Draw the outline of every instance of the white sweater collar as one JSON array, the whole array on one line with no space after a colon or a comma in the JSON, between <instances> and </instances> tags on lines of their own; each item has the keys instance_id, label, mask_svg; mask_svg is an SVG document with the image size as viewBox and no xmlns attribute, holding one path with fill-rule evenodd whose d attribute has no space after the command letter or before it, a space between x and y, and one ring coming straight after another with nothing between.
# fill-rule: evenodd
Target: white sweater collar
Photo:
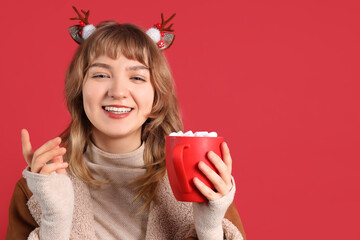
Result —
<instances>
[{"instance_id":1,"label":"white sweater collar","mask_svg":"<svg viewBox=\"0 0 360 240\"><path fill-rule=\"evenodd\" d=\"M119 168L117 167L126 168L144 168L144 162L143 158L144 150L144 143L137 149L133 151L128 153L118 154L109 153L102 150L96 146L92 143L88 145L84 155L87 161L91 163L96 165L100 165L106 167L112 167Z\"/></svg>"}]
</instances>

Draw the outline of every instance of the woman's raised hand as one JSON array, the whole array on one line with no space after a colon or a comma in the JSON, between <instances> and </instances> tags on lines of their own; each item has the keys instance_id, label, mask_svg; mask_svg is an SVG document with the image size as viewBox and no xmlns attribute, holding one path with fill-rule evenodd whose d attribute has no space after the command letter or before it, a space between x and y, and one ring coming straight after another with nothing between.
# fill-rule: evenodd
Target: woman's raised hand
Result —
<instances>
[{"instance_id":1,"label":"woman's raised hand","mask_svg":"<svg viewBox=\"0 0 360 240\"><path fill-rule=\"evenodd\" d=\"M41 217L41 226L39 232L39 239L47 240L58 239L69 239L73 215L74 203L74 193L71 180L66 173L66 169L69 163L63 162L63 156L66 152L66 148L60 147L61 140L60 136L47 142L34 152L31 145L28 131L24 128L21 133L23 155L30 168L23 171L23 175L31 192L32 192L39 204L42 212Z\"/></svg>"},{"instance_id":2,"label":"woman's raised hand","mask_svg":"<svg viewBox=\"0 0 360 240\"><path fill-rule=\"evenodd\" d=\"M59 146L61 142L61 138L57 137L47 142L39 148L34 152L31 145L30 141L30 137L28 132L26 129L22 129L21 133L22 147L23 154L26 161L31 168L31 172L43 174L48 175L54 172L66 174L66 168L68 167L68 163L63 161L63 156L66 152L65 148Z\"/></svg>"}]
</instances>

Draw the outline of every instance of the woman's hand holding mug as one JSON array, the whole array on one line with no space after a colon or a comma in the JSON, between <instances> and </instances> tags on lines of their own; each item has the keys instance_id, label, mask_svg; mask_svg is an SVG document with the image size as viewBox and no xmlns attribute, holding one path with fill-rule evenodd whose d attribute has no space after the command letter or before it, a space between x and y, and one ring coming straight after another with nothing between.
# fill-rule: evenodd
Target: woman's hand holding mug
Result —
<instances>
[{"instance_id":1,"label":"woman's hand holding mug","mask_svg":"<svg viewBox=\"0 0 360 240\"><path fill-rule=\"evenodd\" d=\"M211 151L208 152L207 157L215 167L218 173L213 170L207 165L201 162L198 164L199 168L215 187L215 191L207 186L205 184L195 177L193 181L195 185L199 190L209 201L204 203L193 203L194 218L197 235L200 240L205 239L209 240L216 239L223 239L222 220L228 208L233 201L235 193L235 186L234 181L231 175L232 165L232 161L229 149L226 143L224 141L221 145L221 150L223 158Z\"/></svg>"},{"instance_id":2,"label":"woman's hand holding mug","mask_svg":"<svg viewBox=\"0 0 360 240\"><path fill-rule=\"evenodd\" d=\"M178 136L171 135L166 137L166 159L169 181L174 194L177 200L193 202L194 222L198 239L204 239L208 240L223 239L222 221L227 210L233 201L235 193L235 182L231 175L232 169L232 161L229 149L223 138L215 136L206 137Z\"/></svg>"},{"instance_id":3,"label":"woman's hand holding mug","mask_svg":"<svg viewBox=\"0 0 360 240\"><path fill-rule=\"evenodd\" d=\"M215 187L216 191L210 188L206 185L198 178L194 177L193 181L198 190L210 201L214 201L221 198L229 193L233 186L231 173L232 169L232 161L229 149L226 143L224 141L221 145L221 151L223 159L212 151L207 152L207 157L215 167L217 169L218 173L211 169L207 164L202 161L199 162L198 166L201 171Z\"/></svg>"}]
</instances>

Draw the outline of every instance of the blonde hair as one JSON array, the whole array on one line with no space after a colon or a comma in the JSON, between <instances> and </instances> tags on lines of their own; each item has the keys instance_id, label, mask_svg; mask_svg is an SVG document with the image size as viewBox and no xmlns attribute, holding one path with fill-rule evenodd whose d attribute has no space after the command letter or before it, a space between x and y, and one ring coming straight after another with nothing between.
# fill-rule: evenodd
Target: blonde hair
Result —
<instances>
[{"instance_id":1,"label":"blonde hair","mask_svg":"<svg viewBox=\"0 0 360 240\"><path fill-rule=\"evenodd\" d=\"M145 204L141 210L142 211L149 207L151 202L154 198L157 190L159 180L164 176L166 170L165 157L165 136L174 131L178 131L183 129L178 101L175 92L174 85L171 73L165 57L152 40L139 27L129 24L121 24L111 21L106 21L98 25L96 31L85 41L80 45L76 52L68 69L65 82L65 94L68 110L72 117L72 121L64 132L60 135L62 138L62 145L68 149L64 159L69 162L69 170L71 174L81 179L85 182L92 185L100 185L105 183L94 178L83 160L83 154L90 141L92 126L85 113L83 107L82 90L83 83L87 73L88 68L97 56L106 55L114 59L122 55L129 59L136 60L150 68L151 82L154 88L154 100L152 110L148 118L142 127L141 141L145 143L144 154L144 158L145 166L147 170L144 176L136 180L140 187L134 201L139 198L145 198Z\"/></svg>"}]
</instances>

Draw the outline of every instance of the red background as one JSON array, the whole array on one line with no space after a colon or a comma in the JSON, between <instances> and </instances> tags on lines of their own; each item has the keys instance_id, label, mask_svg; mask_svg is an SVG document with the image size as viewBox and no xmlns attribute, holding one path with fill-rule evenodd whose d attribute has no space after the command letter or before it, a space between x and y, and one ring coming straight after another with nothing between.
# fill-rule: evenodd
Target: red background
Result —
<instances>
[{"instance_id":1,"label":"red background","mask_svg":"<svg viewBox=\"0 0 360 240\"><path fill-rule=\"evenodd\" d=\"M146 28L159 21L161 11L167 16L176 12L174 28L177 35L174 45L165 53L173 71L183 112L183 118L186 130L206 130L219 132L229 144L234 162L233 174L237 184L236 203L249 239L360 239L359 217L360 213L359 102L359 43L360 37L359 4L357 0L335 0L291 1L273 0L215 1L207 0L170 2L166 1L93 1L25 1L2 1L0 18L1 28L0 60L1 80L1 145L0 158L2 163L1 188L0 238L5 237L9 202L15 183L26 165L21 153L20 130L25 127L29 130L35 148L61 132L69 121L63 98L64 74L76 47L66 29L73 24L68 18L75 16L71 7L74 3L78 8L91 9L90 21L96 24L103 20L113 19L122 22L131 22Z\"/></svg>"}]
</instances>

